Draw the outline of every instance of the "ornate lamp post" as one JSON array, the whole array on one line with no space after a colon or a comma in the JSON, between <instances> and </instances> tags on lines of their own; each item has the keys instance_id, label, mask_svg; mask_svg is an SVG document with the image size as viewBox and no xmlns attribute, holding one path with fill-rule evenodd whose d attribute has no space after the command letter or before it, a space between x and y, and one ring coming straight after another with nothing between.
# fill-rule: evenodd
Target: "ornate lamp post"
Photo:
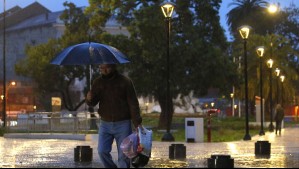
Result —
<instances>
[{"instance_id":1,"label":"ornate lamp post","mask_svg":"<svg viewBox=\"0 0 299 169\"><path fill-rule=\"evenodd\" d=\"M231 93L230 96L232 100L231 101L232 117L233 116L234 118L234 93Z\"/></svg>"},{"instance_id":2,"label":"ornate lamp post","mask_svg":"<svg viewBox=\"0 0 299 169\"><path fill-rule=\"evenodd\" d=\"M5 54L6 50L6 8L5 10L6 5L6 1L4 0L3 1L3 6L4 10L3 15L3 109L2 113L3 112L2 116L3 126L6 127L6 52Z\"/></svg>"},{"instance_id":3,"label":"ornate lamp post","mask_svg":"<svg viewBox=\"0 0 299 169\"><path fill-rule=\"evenodd\" d=\"M163 135L162 141L174 141L174 137L171 135L170 130L170 119L169 119L171 111L170 113L170 92L169 72L170 74L169 65L169 54L170 36L170 22L174 9L175 4L170 2L166 2L161 4L161 8L164 15L166 19L167 25L167 74L166 81L167 79L166 97L166 113L168 118L167 119L167 131L164 136Z\"/></svg>"},{"instance_id":4,"label":"ornate lamp post","mask_svg":"<svg viewBox=\"0 0 299 169\"><path fill-rule=\"evenodd\" d=\"M246 132L244 137L243 140L251 140L251 137L249 133L249 122L248 105L248 87L247 70L247 47L246 49L247 41L250 31L251 27L246 25L244 26L242 26L238 29L241 36L244 41L244 68L245 86L245 104L246 122Z\"/></svg>"},{"instance_id":5,"label":"ornate lamp post","mask_svg":"<svg viewBox=\"0 0 299 169\"><path fill-rule=\"evenodd\" d=\"M260 130L259 135L265 135L265 133L263 127L264 112L263 105L263 81L262 66L262 58L264 54L264 46L260 46L256 48L256 51L258 55L260 58L260 96L261 104L260 108L261 114L261 126Z\"/></svg>"},{"instance_id":6,"label":"ornate lamp post","mask_svg":"<svg viewBox=\"0 0 299 169\"><path fill-rule=\"evenodd\" d=\"M269 93L270 101L270 120L269 131L272 132L274 131L273 120L273 108L272 93L272 71L273 61L274 60L270 59L267 61L267 65L269 69L270 83L270 89Z\"/></svg>"},{"instance_id":7,"label":"ornate lamp post","mask_svg":"<svg viewBox=\"0 0 299 169\"><path fill-rule=\"evenodd\" d=\"M285 79L285 76L283 75L280 76L281 84L281 105L284 106L284 101L283 88L283 83Z\"/></svg>"},{"instance_id":8,"label":"ornate lamp post","mask_svg":"<svg viewBox=\"0 0 299 169\"><path fill-rule=\"evenodd\" d=\"M277 89L276 103L277 104L279 104L279 81L280 69L278 68L275 69L275 74L277 78L276 77Z\"/></svg>"}]
</instances>

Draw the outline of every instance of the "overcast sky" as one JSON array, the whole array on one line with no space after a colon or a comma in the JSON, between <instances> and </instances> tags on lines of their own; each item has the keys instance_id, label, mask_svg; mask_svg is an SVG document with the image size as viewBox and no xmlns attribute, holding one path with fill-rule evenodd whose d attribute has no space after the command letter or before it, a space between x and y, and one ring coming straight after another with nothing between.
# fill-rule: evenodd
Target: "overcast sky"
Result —
<instances>
[{"instance_id":1,"label":"overcast sky","mask_svg":"<svg viewBox=\"0 0 299 169\"><path fill-rule=\"evenodd\" d=\"M6 10L7 10L17 5L23 8L29 5L34 2L38 2L53 12L55 11L59 11L64 9L63 4L66 0L9 0L5 0L6 3ZM226 31L226 35L228 38L229 41L230 39L230 35L228 34L226 20L226 15L233 6L229 7L227 5L234 1L232 0L223 0L223 2L220 9L220 23L225 30ZM298 7L299 7L299 0L268 0L268 2L273 3L278 3L280 4L282 8L286 7L293 3ZM68 0L66 1L76 4L77 7L85 6L89 6L88 0ZM4 8L3 9L4 1L4 0L0 0L2 1L0 5L0 11L3 12Z\"/></svg>"}]
</instances>

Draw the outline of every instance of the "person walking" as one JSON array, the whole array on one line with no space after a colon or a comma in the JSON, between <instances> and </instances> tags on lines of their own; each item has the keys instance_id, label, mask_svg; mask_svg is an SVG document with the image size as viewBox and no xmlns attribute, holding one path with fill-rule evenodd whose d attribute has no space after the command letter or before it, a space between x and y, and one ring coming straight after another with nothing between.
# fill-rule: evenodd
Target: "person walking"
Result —
<instances>
[{"instance_id":1,"label":"person walking","mask_svg":"<svg viewBox=\"0 0 299 169\"><path fill-rule=\"evenodd\" d=\"M277 104L276 109L276 113L274 118L276 123L276 128L275 132L276 136L278 132L280 136L281 134L281 129L282 121L284 118L284 111L283 107L279 104Z\"/></svg>"},{"instance_id":2,"label":"person walking","mask_svg":"<svg viewBox=\"0 0 299 169\"><path fill-rule=\"evenodd\" d=\"M94 80L90 92L89 90L86 96L86 101L87 105L92 106L99 105L98 112L100 117L100 121L98 133L98 153L101 160L105 168L130 168L130 159L124 155L120 148L121 142L128 136L132 133L132 126L136 127L141 126L142 120L139 104L136 94L135 88L131 79L128 77L121 74L117 71L117 64L100 64L99 68L101 76ZM112 146L114 139L116 142L118 153L118 161L116 165L113 160L111 154Z\"/></svg>"}]
</instances>

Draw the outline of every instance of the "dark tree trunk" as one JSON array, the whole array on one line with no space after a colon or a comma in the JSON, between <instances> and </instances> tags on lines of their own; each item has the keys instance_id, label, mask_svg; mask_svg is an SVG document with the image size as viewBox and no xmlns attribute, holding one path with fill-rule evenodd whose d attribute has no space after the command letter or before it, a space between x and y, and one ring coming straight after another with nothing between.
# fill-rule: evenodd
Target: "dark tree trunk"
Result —
<instances>
[{"instance_id":1,"label":"dark tree trunk","mask_svg":"<svg viewBox=\"0 0 299 169\"><path fill-rule=\"evenodd\" d=\"M171 127L173 114L174 110L173 108L173 104L172 97L170 97L171 99L169 100L168 107L169 105L168 109L170 113L165 113L167 112L166 103L166 96L159 95L158 98L157 98L161 108L161 112L159 120L158 127L160 129L167 129L167 126Z\"/></svg>"}]
</instances>

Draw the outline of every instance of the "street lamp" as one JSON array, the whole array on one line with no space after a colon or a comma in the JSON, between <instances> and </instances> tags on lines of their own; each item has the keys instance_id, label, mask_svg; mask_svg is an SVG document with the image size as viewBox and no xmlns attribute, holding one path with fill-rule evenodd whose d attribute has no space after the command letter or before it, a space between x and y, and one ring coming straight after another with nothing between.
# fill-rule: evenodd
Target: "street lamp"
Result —
<instances>
[{"instance_id":1,"label":"street lamp","mask_svg":"<svg viewBox=\"0 0 299 169\"><path fill-rule=\"evenodd\" d=\"M6 30L6 11L5 7L6 2L7 1L3 0L3 10L4 8L3 17L3 101L4 99L3 104L3 110L2 121L4 122L3 125L5 128L6 126L6 100L5 102L6 98L6 55L5 51L6 53L5 47L6 49L6 34L5 36Z\"/></svg>"},{"instance_id":2,"label":"street lamp","mask_svg":"<svg viewBox=\"0 0 299 169\"><path fill-rule=\"evenodd\" d=\"M245 86L245 103L246 121L246 133L243 139L244 140L251 140L251 137L249 133L249 122L248 105L248 87L247 70L247 48L246 50L247 41L250 31L251 27L246 25L244 26L242 26L238 29L241 36L244 41L244 68Z\"/></svg>"},{"instance_id":3,"label":"street lamp","mask_svg":"<svg viewBox=\"0 0 299 169\"><path fill-rule=\"evenodd\" d=\"M1 94L1 99L3 102L3 104L7 105L8 104L7 99L8 98L7 95L8 97L8 92L11 86L16 86L16 82L15 81L11 81L8 86L7 89L7 90L2 96ZM5 118L3 118L3 123L5 128L6 126L6 115L7 117L6 106L5 109L2 111L4 112L3 115ZM5 85L6 87L6 84Z\"/></svg>"},{"instance_id":4,"label":"street lamp","mask_svg":"<svg viewBox=\"0 0 299 169\"><path fill-rule=\"evenodd\" d=\"M257 53L260 58L260 93L261 103L260 101L261 105L260 107L261 115L261 127L259 135L265 135L265 133L263 127L264 112L263 109L263 82L262 67L262 59L264 54L265 48L264 50L264 46L260 46L256 48L256 51Z\"/></svg>"},{"instance_id":5,"label":"street lamp","mask_svg":"<svg viewBox=\"0 0 299 169\"><path fill-rule=\"evenodd\" d=\"M231 93L230 96L232 100L231 101L232 117L233 116L234 118L234 93Z\"/></svg>"},{"instance_id":6,"label":"street lamp","mask_svg":"<svg viewBox=\"0 0 299 169\"><path fill-rule=\"evenodd\" d=\"M280 70L281 69L277 68L275 70L276 77L278 78L276 78L277 88L276 104L279 104L279 80Z\"/></svg>"},{"instance_id":7,"label":"street lamp","mask_svg":"<svg viewBox=\"0 0 299 169\"><path fill-rule=\"evenodd\" d=\"M272 132L274 131L273 120L273 109L272 94L272 71L273 61L274 60L270 59L267 61L267 65L269 69L270 83L270 89L269 93L270 101L270 122L269 131Z\"/></svg>"},{"instance_id":8,"label":"street lamp","mask_svg":"<svg viewBox=\"0 0 299 169\"><path fill-rule=\"evenodd\" d=\"M268 7L268 12L272 14L276 13L279 9L277 5L275 4L270 4Z\"/></svg>"},{"instance_id":9,"label":"street lamp","mask_svg":"<svg viewBox=\"0 0 299 169\"><path fill-rule=\"evenodd\" d=\"M284 106L284 101L283 88L283 83L285 79L285 76L283 75L280 76L281 84L281 105Z\"/></svg>"},{"instance_id":10,"label":"street lamp","mask_svg":"<svg viewBox=\"0 0 299 169\"><path fill-rule=\"evenodd\" d=\"M174 9L175 4L170 2L166 2L161 4L161 8L164 15L166 19L167 25L167 74L166 81L167 79L166 97L166 105L167 123L167 131L162 138L162 141L174 141L174 137L171 135L170 130L170 98L170 90L169 73L170 73L169 66L169 54L170 36L170 22Z\"/></svg>"}]
</instances>

